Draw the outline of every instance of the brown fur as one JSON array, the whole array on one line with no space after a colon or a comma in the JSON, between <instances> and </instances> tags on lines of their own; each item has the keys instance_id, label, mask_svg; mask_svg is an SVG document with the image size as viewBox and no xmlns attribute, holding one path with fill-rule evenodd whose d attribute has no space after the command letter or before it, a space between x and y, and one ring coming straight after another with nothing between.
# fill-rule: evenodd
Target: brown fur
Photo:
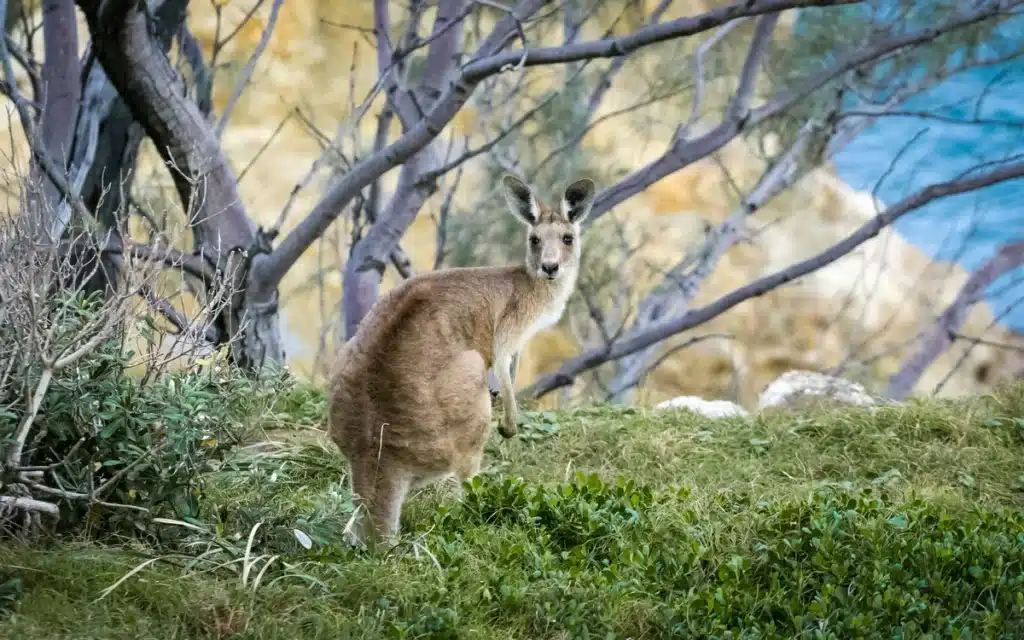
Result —
<instances>
[{"instance_id":1,"label":"brown fur","mask_svg":"<svg viewBox=\"0 0 1024 640\"><path fill-rule=\"evenodd\" d=\"M558 210L544 207L525 184L510 175L502 181L509 209L528 227L526 264L517 266L448 269L411 278L381 297L361 322L355 334L339 351L330 385L328 430L350 464L353 492L367 511L360 520L358 538L364 541L371 530L379 536L397 535L402 505L409 490L452 476L460 482L479 472L492 412L486 379L488 369L495 367L505 408L500 431L505 438L515 436L518 411L512 381L513 361L527 340L540 329L557 322L574 287L578 271L580 223L592 206L595 188L589 178L572 183L562 195Z\"/></svg>"}]
</instances>

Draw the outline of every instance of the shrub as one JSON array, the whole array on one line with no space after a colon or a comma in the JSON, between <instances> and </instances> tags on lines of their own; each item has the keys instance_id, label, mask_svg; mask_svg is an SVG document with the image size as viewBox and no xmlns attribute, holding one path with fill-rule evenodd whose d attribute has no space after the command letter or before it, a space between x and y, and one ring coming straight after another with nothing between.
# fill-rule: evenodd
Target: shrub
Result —
<instances>
[{"instance_id":1,"label":"shrub","mask_svg":"<svg viewBox=\"0 0 1024 640\"><path fill-rule=\"evenodd\" d=\"M433 549L449 578L444 590L463 598L476 593L475 601L457 606L454 597L433 602L429 593L413 599L421 603L451 608L454 617L481 607L492 620L529 620L534 633L578 638L656 635L662 637L861 637L942 635L991 637L1024 633L1024 514L1014 510L952 511L916 498L897 505L881 494L818 490L802 499L754 503L741 497L722 498L716 526L699 521L684 489L658 492L623 479L608 485L595 476L578 475L573 482L546 489L517 479L475 478L462 504L439 510L424 544ZM460 575L472 556L465 546L493 545L494 555L482 570L482 588L471 590L472 574Z\"/></svg>"},{"instance_id":2,"label":"shrub","mask_svg":"<svg viewBox=\"0 0 1024 640\"><path fill-rule=\"evenodd\" d=\"M26 443L22 469L35 469L37 497L49 497L61 507L57 530L67 531L87 524L93 532L154 533L150 520L157 515L191 521L199 519L203 473L246 433L246 420L274 392L232 372L172 373L144 383L125 372L133 353L124 351L119 340L109 339L76 365L57 372L41 402L31 439ZM0 437L9 442L24 412L9 409L0 414Z\"/></svg>"}]
</instances>

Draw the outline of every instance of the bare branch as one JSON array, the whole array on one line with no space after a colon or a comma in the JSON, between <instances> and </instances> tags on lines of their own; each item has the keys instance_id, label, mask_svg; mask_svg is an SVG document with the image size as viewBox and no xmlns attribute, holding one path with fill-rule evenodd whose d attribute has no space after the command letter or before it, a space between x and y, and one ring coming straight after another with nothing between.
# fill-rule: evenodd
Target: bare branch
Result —
<instances>
[{"instance_id":1,"label":"bare branch","mask_svg":"<svg viewBox=\"0 0 1024 640\"><path fill-rule=\"evenodd\" d=\"M991 347L997 349L1020 352L1024 352L1024 345L1018 345L1000 342L973 336L966 335L954 332L952 335L954 339L967 342L973 345L978 345Z\"/></svg>"},{"instance_id":2,"label":"bare branch","mask_svg":"<svg viewBox=\"0 0 1024 640\"><path fill-rule=\"evenodd\" d=\"M614 381L607 391L608 399L613 399L624 391L638 385L645 376L656 369L670 357L675 354L710 339L723 339L730 340L734 338L731 334L713 333L693 337L669 348L653 362L630 376Z\"/></svg>"},{"instance_id":3,"label":"bare branch","mask_svg":"<svg viewBox=\"0 0 1024 640\"><path fill-rule=\"evenodd\" d=\"M192 330L192 324L182 312L173 306L171 302L165 298L155 294L151 286L146 285L142 289L142 293L150 307L157 311L170 322L172 323L181 335ZM216 333L213 327L207 327L204 332L203 339L210 344L215 344L216 340Z\"/></svg>"},{"instance_id":4,"label":"bare branch","mask_svg":"<svg viewBox=\"0 0 1024 640\"><path fill-rule=\"evenodd\" d=\"M462 68L424 118L399 139L378 153L356 164L345 176L332 186L310 213L280 244L270 256L254 261L253 270L264 286L276 286L287 271L363 188L391 169L403 163L430 143L464 106L478 83L523 59L524 51L515 51L499 54L487 54L511 34L517 23L543 6L543 0L523 0L510 16L503 18L481 46L473 61ZM524 64L529 66L624 55L646 46L708 30L744 16L762 15L800 6L831 6L854 3L860 0L747 0L696 16L641 28L627 36L559 47L526 50ZM766 109L764 117L778 111ZM606 196L605 203L609 209L612 201Z\"/></svg>"},{"instance_id":5,"label":"bare branch","mask_svg":"<svg viewBox=\"0 0 1024 640\"><path fill-rule=\"evenodd\" d=\"M931 185L906 197L883 211L842 240L812 257L738 288L707 305L664 320L609 347L589 350L565 363L559 370L538 380L523 393L536 397L572 383L577 376L606 362L618 359L655 344L671 336L709 321L747 300L764 294L834 262L877 235L898 219L937 199L984 188L991 185L1024 177L1024 161L1018 161L971 176Z\"/></svg>"},{"instance_id":6,"label":"bare branch","mask_svg":"<svg viewBox=\"0 0 1024 640\"><path fill-rule=\"evenodd\" d=\"M447 242L448 226L454 195L461 181L464 168L460 166L456 173L453 183L448 190L440 209L438 217L435 250L435 257L433 267L434 271L440 269L447 254L446 246Z\"/></svg>"},{"instance_id":7,"label":"bare branch","mask_svg":"<svg viewBox=\"0 0 1024 640\"><path fill-rule=\"evenodd\" d=\"M743 131L784 112L798 102L840 76L862 65L879 59L901 49L931 41L946 33L982 22L1002 14L1010 8L1022 5L1022 0L1012 0L1002 5L979 6L941 24L908 34L896 36L856 50L839 59L836 63L805 80L792 89L780 93L767 103L749 111L744 118L727 117L707 133L693 140L676 139L663 155L597 195L592 211L584 225L591 225L610 210L663 178L720 149ZM750 97L740 100L739 91L730 110L731 114L744 113L742 106Z\"/></svg>"},{"instance_id":8,"label":"bare branch","mask_svg":"<svg viewBox=\"0 0 1024 640\"><path fill-rule=\"evenodd\" d=\"M745 22L747 18L742 18L735 21L728 23L722 27L707 41L698 48L694 56L695 70L694 74L696 84L689 118L681 127L675 136L684 139L699 119L700 109L703 104L705 83L704 70L704 60L708 52L730 33L736 27ZM752 45L748 58L754 50Z\"/></svg>"},{"instance_id":9,"label":"bare branch","mask_svg":"<svg viewBox=\"0 0 1024 640\"><path fill-rule=\"evenodd\" d=\"M157 244L149 245L138 243L131 243L129 247L131 255L140 259L159 262L170 268L178 268L192 276L200 279L206 284L212 284L215 280L215 274L201 256L187 254L176 248ZM86 249L95 249L100 253L104 253L122 255L125 250L120 237L109 234L102 242L95 243L77 242L65 243L64 249L68 250L73 248Z\"/></svg>"},{"instance_id":10,"label":"bare branch","mask_svg":"<svg viewBox=\"0 0 1024 640\"><path fill-rule=\"evenodd\" d=\"M15 467L14 470L19 473L28 472L45 472L52 471L66 464L74 455L86 441L86 437L82 436L68 451L61 460L48 465L26 466Z\"/></svg>"},{"instance_id":11,"label":"bare branch","mask_svg":"<svg viewBox=\"0 0 1024 640\"><path fill-rule=\"evenodd\" d=\"M904 399L912 390L925 371L953 342L957 332L966 319L971 308L982 300L986 288L1002 275L1024 264L1024 241L1002 246L996 254L971 274L952 302L938 318L933 329L923 338L917 351L905 361L900 370L891 377L885 393L890 398L899 401Z\"/></svg>"},{"instance_id":12,"label":"bare branch","mask_svg":"<svg viewBox=\"0 0 1024 640\"><path fill-rule=\"evenodd\" d=\"M666 274L663 282L641 304L632 330L636 331L669 315L676 315L685 311L696 296L702 283L709 277L726 251L739 239L747 217L763 205L768 200L790 186L795 179L797 165L816 127L810 121L804 127L796 142L762 178L749 196L744 199L739 210L710 233L700 250L693 255L689 254ZM778 17L777 13L760 18L741 73L740 87L729 106L729 117L741 119L748 110L749 95L755 81L757 64L763 55ZM611 393L616 402L643 378L658 346L653 345L624 359L619 371L611 383Z\"/></svg>"},{"instance_id":13,"label":"bare branch","mask_svg":"<svg viewBox=\"0 0 1024 640\"><path fill-rule=\"evenodd\" d=\"M596 87L588 100L587 109L585 120L589 122L601 105L607 92L611 87L615 78L628 60L629 56L621 56L614 59L608 69L600 76ZM647 21L648 25L660 23L661 18L671 5L674 0L662 0L650 14ZM741 19L729 24L740 23Z\"/></svg>"},{"instance_id":14,"label":"bare branch","mask_svg":"<svg viewBox=\"0 0 1024 640\"><path fill-rule=\"evenodd\" d=\"M267 23L255 48L242 71L241 75L236 84L229 100L225 107L220 119L215 128L215 134L218 139L222 136L225 127L237 103L250 80L259 59L269 42L276 24L283 0L274 0Z\"/></svg>"},{"instance_id":15,"label":"bare branch","mask_svg":"<svg viewBox=\"0 0 1024 640\"><path fill-rule=\"evenodd\" d=\"M30 498L6 496L0 496L0 505L4 505L10 508L39 512L55 516L59 514L59 510L56 505L46 502Z\"/></svg>"},{"instance_id":16,"label":"bare branch","mask_svg":"<svg viewBox=\"0 0 1024 640\"><path fill-rule=\"evenodd\" d=\"M219 38L220 28L220 13L223 5L215 3L217 18L217 24L216 35L213 47L213 52L211 58L211 65L216 67L216 60L219 53L225 47L234 39L249 22L255 14L263 5L266 0L257 0L231 32L223 38Z\"/></svg>"}]
</instances>

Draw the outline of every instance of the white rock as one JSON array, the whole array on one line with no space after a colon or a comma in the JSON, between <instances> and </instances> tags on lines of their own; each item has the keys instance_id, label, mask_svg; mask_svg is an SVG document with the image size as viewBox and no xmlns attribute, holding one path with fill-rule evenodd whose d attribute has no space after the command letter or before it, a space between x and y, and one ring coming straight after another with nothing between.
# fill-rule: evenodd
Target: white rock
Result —
<instances>
[{"instance_id":1,"label":"white rock","mask_svg":"<svg viewBox=\"0 0 1024 640\"><path fill-rule=\"evenodd\" d=\"M857 406L867 406L874 405L875 401L860 384L841 378L807 370L791 370L782 375L766 387L759 397L759 409L791 405L800 398L813 396L839 403Z\"/></svg>"},{"instance_id":2,"label":"white rock","mask_svg":"<svg viewBox=\"0 0 1024 640\"><path fill-rule=\"evenodd\" d=\"M730 401L718 400L711 401L695 396L679 396L659 403L654 409L660 410L684 408L708 418L717 419L731 417L748 417L749 413L742 407Z\"/></svg>"}]
</instances>

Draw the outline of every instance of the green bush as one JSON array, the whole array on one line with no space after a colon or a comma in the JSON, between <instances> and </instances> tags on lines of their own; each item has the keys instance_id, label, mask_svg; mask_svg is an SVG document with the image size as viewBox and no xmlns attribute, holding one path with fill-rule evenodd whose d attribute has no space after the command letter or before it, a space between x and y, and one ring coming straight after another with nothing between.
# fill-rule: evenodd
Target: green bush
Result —
<instances>
[{"instance_id":1,"label":"green bush","mask_svg":"<svg viewBox=\"0 0 1024 640\"><path fill-rule=\"evenodd\" d=\"M854 637L956 635L966 628L986 637L1024 632L1024 514L1014 510L952 512L919 499L893 505L882 495L819 490L803 499L751 504L741 497L720 500L727 520L712 537L700 524L684 490L659 493L625 480L606 485L595 475L578 475L574 482L546 489L515 479L474 479L462 504L449 509L442 507L424 544L432 549L451 580L468 559L464 548L490 538L500 547L480 578L483 584L474 603L446 603L456 613L482 607L495 622L513 617L532 621L534 632L549 635L556 630L573 638L642 636L721 637ZM465 582L445 588L464 597L472 592Z\"/></svg>"},{"instance_id":2,"label":"green bush","mask_svg":"<svg viewBox=\"0 0 1024 640\"><path fill-rule=\"evenodd\" d=\"M95 533L149 534L156 531L149 521L155 516L172 517L187 521L199 519L203 477L246 432L247 420L276 390L260 387L237 373L174 373L144 383L125 372L132 353L123 351L120 341L112 338L74 366L57 372L43 400L22 461L34 467L50 467L41 482L68 492L88 494L112 479L115 483L99 499L118 506L106 506L87 499L52 498L61 508L58 528L64 531L75 530L86 524ZM7 441L14 432L22 413L8 410L0 414L0 437Z\"/></svg>"},{"instance_id":3,"label":"green bush","mask_svg":"<svg viewBox=\"0 0 1024 640\"><path fill-rule=\"evenodd\" d=\"M62 543L44 549L1 546L0 597L0 636L21 637L242 637L461 638L1024 638L1024 496L1020 484L1022 386L958 402L936 400L877 408L816 410L710 423L690 413L602 407L524 414L523 429L538 438L489 441L486 472L466 485L463 500L455 502L441 487L412 492L402 517L403 537L395 550L373 553L352 550L342 538L353 509L344 460L322 432L310 427L323 409L324 393L285 381L263 391L230 379L213 391L228 404L249 403L261 442L229 451L200 475L200 511L188 526L168 522L158 544L101 545Z\"/></svg>"}]
</instances>

